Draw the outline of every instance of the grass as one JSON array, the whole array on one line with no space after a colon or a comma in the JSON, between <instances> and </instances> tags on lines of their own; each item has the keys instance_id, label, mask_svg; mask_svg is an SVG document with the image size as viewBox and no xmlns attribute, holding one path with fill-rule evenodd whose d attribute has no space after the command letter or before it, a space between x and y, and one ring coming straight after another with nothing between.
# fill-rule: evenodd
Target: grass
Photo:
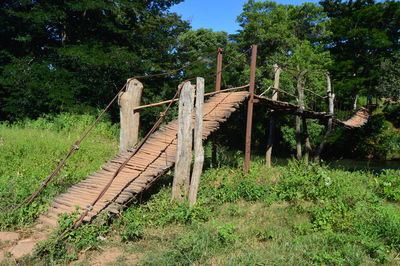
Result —
<instances>
[{"instance_id":1,"label":"grass","mask_svg":"<svg viewBox=\"0 0 400 266\"><path fill-rule=\"evenodd\" d=\"M238 264L251 265L264 265L277 264L302 265L319 264L340 265L397 264L400 241L400 217L398 199L394 198L395 190L399 188L399 171L389 171L379 174L333 170L323 166L292 161L288 166L276 167L271 170L265 168L262 161L255 161L248 175L242 175L242 168L230 167L210 168L203 173L198 204L192 209L188 208L187 203L170 203L170 190L171 176L167 176L145 196L142 202L135 203L110 225L94 224L83 227L62 243L63 253L54 253L60 249L60 242L47 242L38 251L35 258L30 258L29 263L54 262L67 262L80 258L78 265L88 265L99 260L110 265L188 265L199 264L234 265ZM119 255L110 260L103 256L111 247Z\"/></svg>"},{"instance_id":2,"label":"grass","mask_svg":"<svg viewBox=\"0 0 400 266\"><path fill-rule=\"evenodd\" d=\"M80 146L79 150L69 159L57 177L49 185L35 202L29 206L23 207L17 211L13 211L25 198L35 191L65 155L69 149L82 133L86 126L95 118L88 115L78 115L62 114L60 115L11 125L7 124L0 124L0 230L20 229L31 225L40 213L46 210L50 202L54 197L82 179L88 174L98 169L100 165L116 153L118 145L116 139L117 127L103 121L88 137Z\"/></svg>"},{"instance_id":3,"label":"grass","mask_svg":"<svg viewBox=\"0 0 400 266\"><path fill-rule=\"evenodd\" d=\"M331 169L327 166L293 161L286 166L278 166L268 170L260 159L255 160L248 174L244 175L241 168L242 163L240 153L230 159L226 157L219 168L206 168L202 176L198 200L194 208L189 208L187 202L180 203L170 202L172 174L167 175L140 200L132 205L111 223L94 223L67 234L65 241L57 241L58 234L71 223L74 217L68 216L61 218L62 225L50 240L41 243L34 256L15 261L5 260L5 264L36 264L41 265L75 263L77 265L88 265L98 262L110 265L191 265L195 264L234 265L288 265L369 265L380 263L391 265L399 263L400 241L400 207L399 203L400 181L400 171L392 170L377 174L363 171L353 172ZM49 128L31 121L23 125L2 125L0 130L4 147L1 163L12 157L20 167L2 164L1 185L2 192L9 193L1 206L9 214L0 216L2 228L15 229L30 225L38 214L45 209L52 197L94 170L115 152L115 129L106 123L94 133L95 137L79 150L80 157L76 156L53 184L46 191L37 202L35 207L31 206L22 211L32 211L32 215L25 221L18 220L23 213L12 213L7 210L32 191L37 181L46 171L35 166L43 163L49 170L54 163L46 162L64 146L58 143L71 144L80 130L72 130L73 126L60 127L57 118L42 122ZM15 180L12 188L7 186L18 169L26 169L22 178ZM40 154L41 145L48 145ZM91 153L91 149L98 151L96 156ZM10 145L12 140L20 145ZM35 143L30 142L32 138L37 139ZM72 133L65 139L66 132Z\"/></svg>"}]
</instances>

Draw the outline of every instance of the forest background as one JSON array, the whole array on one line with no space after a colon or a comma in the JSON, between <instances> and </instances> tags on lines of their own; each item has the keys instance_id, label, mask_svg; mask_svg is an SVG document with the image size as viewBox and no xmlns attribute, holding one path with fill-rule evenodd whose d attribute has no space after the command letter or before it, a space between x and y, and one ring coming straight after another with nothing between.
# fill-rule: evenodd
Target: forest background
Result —
<instances>
[{"instance_id":1,"label":"forest background","mask_svg":"<svg viewBox=\"0 0 400 266\"><path fill-rule=\"evenodd\" d=\"M224 48L224 65L231 64L223 73L223 88L248 83L249 68L248 49L251 44L258 44L257 92L261 93L273 84L273 64L277 63L285 69L307 70L306 88L322 95L326 95L326 84L324 72L329 71L332 78L338 110L337 115L350 116L355 102L359 106L365 104L367 95L397 101L400 97L400 3L396 1L379 2L371 0L347 1L322 1L318 4L306 3L297 6L250 0L243 7L243 12L236 17L241 29L234 35L205 29L191 30L190 24L169 9L182 0L110 1L87 0L83 1L17 1L2 1L0 12L0 120L12 123L43 117L50 119L60 113L86 114L96 115L113 97L129 77L147 74L160 73L179 68L201 58L200 62L173 75L142 80L144 84L143 105L171 98L175 92L178 84L187 78L215 74L216 54L218 47ZM346 129L337 129L329 141L329 156L364 157L386 159L400 158L400 137L398 133L400 117L400 104L385 104L379 100L384 105L372 118L367 126L349 133ZM294 149L294 118L281 116L278 122L278 150L285 155ZM229 131L225 130L219 134L221 145L243 149L245 115L237 115L238 122L228 128L239 133L225 138ZM269 110L258 108L255 115L255 147L263 150ZM142 116L142 133L146 132L163 108L143 109ZM296 72L284 70L281 80L281 87L289 92L296 93ZM326 101L309 95L306 99L306 107L326 112ZM314 143L319 143L323 134L323 126L313 121L309 121L310 134ZM118 105L114 105L107 118L115 124L119 121ZM213 90L214 78L206 78L207 91ZM294 101L282 95L281 100Z\"/></svg>"}]
</instances>

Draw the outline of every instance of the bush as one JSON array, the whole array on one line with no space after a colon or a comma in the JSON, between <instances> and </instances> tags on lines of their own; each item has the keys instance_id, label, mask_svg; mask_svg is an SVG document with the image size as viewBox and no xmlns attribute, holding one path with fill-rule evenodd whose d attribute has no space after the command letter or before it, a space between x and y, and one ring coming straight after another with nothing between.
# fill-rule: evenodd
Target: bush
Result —
<instances>
[{"instance_id":1,"label":"bush","mask_svg":"<svg viewBox=\"0 0 400 266\"><path fill-rule=\"evenodd\" d=\"M380 174L376 179L375 177L375 188L378 194L383 197L389 200L396 201L400 200L400 171L398 170L386 170Z\"/></svg>"}]
</instances>

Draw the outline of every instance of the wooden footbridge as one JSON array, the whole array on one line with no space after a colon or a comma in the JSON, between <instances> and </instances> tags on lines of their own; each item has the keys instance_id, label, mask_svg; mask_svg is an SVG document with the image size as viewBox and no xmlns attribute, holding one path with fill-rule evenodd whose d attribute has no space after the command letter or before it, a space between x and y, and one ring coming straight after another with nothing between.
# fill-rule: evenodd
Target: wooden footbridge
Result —
<instances>
[{"instance_id":1,"label":"wooden footbridge","mask_svg":"<svg viewBox=\"0 0 400 266\"><path fill-rule=\"evenodd\" d=\"M102 212L117 214L133 200L137 199L139 195L148 189L175 164L177 157L177 139L179 128L178 120L174 120L149 133L140 143L135 146L131 143L126 145L131 149L122 149L120 153L103 165L101 169L90 175L84 180L74 185L65 192L54 199L48 212L39 218L42 223L52 226L56 226L59 215L73 212L77 209L83 211L80 222L90 222ZM246 162L250 162L250 151L251 121L253 104L263 105L278 113L295 115L299 117L317 119L352 128L362 126L368 121L369 109L363 108L356 113L352 118L346 121L340 121L333 116L333 112L318 112L304 108L301 104L296 104L280 101L275 97L270 98L254 94L255 68L255 61L256 53L253 45L250 80L249 84L244 86L230 89L220 90L221 84L221 69L222 56L219 51L217 73L216 92L209 93L210 98L205 102L203 110L203 123L202 136L204 140L218 129L221 123L225 122L240 105L246 102L248 107L248 114L246 134ZM40 189L23 203L30 203L56 174L71 154L78 149L78 145L83 139L78 141L60 164L42 185ZM136 107L129 105L121 108L121 113L126 112L131 117L134 111L149 106L140 106L140 101ZM124 121L121 117L121 124L131 127L130 121ZM170 103L178 100L175 98L158 104ZM120 95L120 100L123 104L125 97ZM121 136L127 133L121 128ZM134 131L137 139L138 130ZM241 90L248 87L250 90ZM132 136L127 134L129 140ZM141 90L137 95L141 96ZM85 132L84 137L89 133ZM192 121L196 119L192 117Z\"/></svg>"},{"instance_id":2,"label":"wooden footbridge","mask_svg":"<svg viewBox=\"0 0 400 266\"><path fill-rule=\"evenodd\" d=\"M94 207L90 205L123 162L130 156L133 151L120 153L102 166L101 169L90 175L83 181L73 186L66 192L54 199L48 213L40 217L41 222L55 227L59 214L70 213L77 209L89 209L88 215L84 219L85 223L90 221L103 211L117 213L129 202L149 188L174 165L176 156L178 121L175 120L163 126L151 136L136 154L132 157L113 182L109 189L100 199ZM211 97L204 105L203 139L207 138L210 134L218 129L221 123L225 122L229 117L249 96L249 91L219 93ZM268 98L256 96L260 103L282 113L302 115L308 118L326 120L331 116L327 113L304 110L299 114L299 107L290 103L272 100ZM368 111L364 107L351 119L343 122L335 119L336 123L351 127L358 127L364 124L368 118Z\"/></svg>"}]
</instances>

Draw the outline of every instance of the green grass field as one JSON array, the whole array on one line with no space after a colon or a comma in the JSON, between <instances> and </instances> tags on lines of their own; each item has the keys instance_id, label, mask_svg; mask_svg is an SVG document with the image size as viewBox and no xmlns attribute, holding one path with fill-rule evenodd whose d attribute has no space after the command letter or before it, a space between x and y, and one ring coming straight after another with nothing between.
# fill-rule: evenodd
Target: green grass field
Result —
<instances>
[{"instance_id":1,"label":"green grass field","mask_svg":"<svg viewBox=\"0 0 400 266\"><path fill-rule=\"evenodd\" d=\"M266 169L261 160L255 159L248 175L243 175L241 156L232 156L229 166L205 169L202 177L198 203L191 209L187 204L170 202L172 175L167 175L138 202L134 203L119 217L111 221L86 225L68 234L65 240L60 241L56 238L72 221L73 216L60 219L62 227L55 231L53 238L42 243L33 256L16 261L6 257L3 265L50 265L74 262L78 265L90 265L98 262L111 265L271 265L364 265L382 263L389 265L399 264L400 240L400 171L385 171L380 174L334 170L324 166L293 161L287 165ZM39 213L45 210L52 198L96 169L117 151L117 128L105 122L89 137L62 172L33 205L16 212L11 211L25 197L35 189L56 164L83 129L94 118L85 116L62 115L48 120L29 121L20 125L0 125L0 190L2 199L0 203L0 218L1 230L15 230L30 227Z\"/></svg>"},{"instance_id":2,"label":"green grass field","mask_svg":"<svg viewBox=\"0 0 400 266\"><path fill-rule=\"evenodd\" d=\"M30 226L39 213L44 212L53 197L83 179L88 174L98 169L102 164L117 152L117 127L106 122L100 123L81 145L79 150L69 159L58 176L49 185L40 196L32 205L13 211L25 198L35 191L61 160L94 117L87 115L73 115L63 114L55 117L43 118L33 121L26 121L22 123L13 125L1 124L0 129L0 230L17 229L23 227Z\"/></svg>"}]
</instances>

